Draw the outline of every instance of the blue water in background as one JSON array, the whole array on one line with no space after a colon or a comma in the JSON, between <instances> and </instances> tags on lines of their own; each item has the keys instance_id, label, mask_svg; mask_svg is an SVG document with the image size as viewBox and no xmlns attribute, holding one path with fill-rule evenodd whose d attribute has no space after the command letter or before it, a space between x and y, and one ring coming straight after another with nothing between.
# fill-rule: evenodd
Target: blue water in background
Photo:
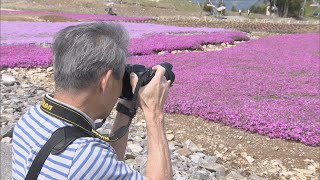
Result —
<instances>
[{"instance_id":1,"label":"blue water in background","mask_svg":"<svg viewBox=\"0 0 320 180\"><path fill-rule=\"evenodd\" d=\"M224 0L224 2L226 6L226 8L230 10L231 9L233 5L238 9L240 9L244 10L248 9L254 4L258 2L261 2L261 0ZM207 1L205 0L192 0L196 3L198 3L198 1L201 5L202 4ZM216 0L212 0L212 2L216 2ZM217 0L218 3L220 1L218 0Z\"/></svg>"}]
</instances>

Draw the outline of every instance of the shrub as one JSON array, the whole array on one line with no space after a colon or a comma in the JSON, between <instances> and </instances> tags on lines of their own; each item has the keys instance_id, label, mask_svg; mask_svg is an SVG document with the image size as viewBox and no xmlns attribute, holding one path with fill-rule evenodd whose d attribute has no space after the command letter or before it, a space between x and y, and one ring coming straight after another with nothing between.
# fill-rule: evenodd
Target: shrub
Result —
<instances>
[{"instance_id":1,"label":"shrub","mask_svg":"<svg viewBox=\"0 0 320 180\"><path fill-rule=\"evenodd\" d=\"M267 5L265 4L255 4L250 7L250 11L253 13L264 14L266 13Z\"/></svg>"}]
</instances>

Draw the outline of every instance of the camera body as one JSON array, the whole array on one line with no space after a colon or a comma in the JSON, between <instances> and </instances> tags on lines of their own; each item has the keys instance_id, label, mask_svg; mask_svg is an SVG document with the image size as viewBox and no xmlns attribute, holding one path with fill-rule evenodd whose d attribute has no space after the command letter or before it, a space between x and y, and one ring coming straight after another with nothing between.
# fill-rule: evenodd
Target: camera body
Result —
<instances>
[{"instance_id":1,"label":"camera body","mask_svg":"<svg viewBox=\"0 0 320 180\"><path fill-rule=\"evenodd\" d=\"M151 68L147 68L143 65L137 64L127 64L125 68L125 71L123 79L123 83L122 92L120 98L130 100L132 100L133 96L132 87L130 83L130 75L132 72L137 74L138 78L140 79L142 75L146 73L147 75L145 76L147 76L143 81L141 86L145 86L147 84L151 81L155 74L155 71ZM173 72L172 71L173 66L169 63L166 62L159 64L166 69L165 76L167 80L171 80L171 84L174 82L175 78L175 76Z\"/></svg>"}]
</instances>

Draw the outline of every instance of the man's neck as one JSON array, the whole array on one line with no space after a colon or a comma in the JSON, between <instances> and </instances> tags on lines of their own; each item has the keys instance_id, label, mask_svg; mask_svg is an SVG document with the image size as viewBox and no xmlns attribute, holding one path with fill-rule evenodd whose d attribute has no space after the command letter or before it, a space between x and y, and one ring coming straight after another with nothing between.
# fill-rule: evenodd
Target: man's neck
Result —
<instances>
[{"instance_id":1,"label":"man's neck","mask_svg":"<svg viewBox=\"0 0 320 180\"><path fill-rule=\"evenodd\" d=\"M54 98L77 109L84 113L92 119L93 121L99 118L100 115L99 108L97 108L97 105L95 99L89 91L76 91L78 92L70 91L56 91L54 94Z\"/></svg>"}]
</instances>

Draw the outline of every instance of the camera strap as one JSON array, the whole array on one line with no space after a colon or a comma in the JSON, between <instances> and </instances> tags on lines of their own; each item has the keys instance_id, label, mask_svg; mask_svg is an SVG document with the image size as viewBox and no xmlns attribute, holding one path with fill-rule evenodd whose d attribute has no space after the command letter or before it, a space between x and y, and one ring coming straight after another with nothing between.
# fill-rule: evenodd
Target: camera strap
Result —
<instances>
[{"instance_id":1,"label":"camera strap","mask_svg":"<svg viewBox=\"0 0 320 180\"><path fill-rule=\"evenodd\" d=\"M120 128L111 136L109 136L101 134L93 128L88 119L80 113L69 107L65 105L58 102L52 100L45 96L42 101L41 104L40 109L47 114L67 123L71 124L78 128L89 136L96 137L107 142L113 142L119 139L125 134L126 134L127 127L128 125L124 126Z\"/></svg>"},{"instance_id":2,"label":"camera strap","mask_svg":"<svg viewBox=\"0 0 320 180\"><path fill-rule=\"evenodd\" d=\"M96 137L103 140L107 142L114 142L118 140L124 136L127 132L134 116L129 117L129 121L127 125L123 126L118 129L110 136L105 135L100 133L94 128L91 125L89 120L84 116L82 114L67 106L58 102L52 100L45 96L42 101L41 104L40 109L44 112L62 121L64 121L68 123L73 125L92 137ZM150 73L154 73L151 71L145 71L139 79L136 85L135 92L134 90L132 102L133 102L133 109L129 109L132 114L135 114L137 110L137 103L138 93L142 85L142 84L145 80L150 74Z\"/></svg>"}]
</instances>

